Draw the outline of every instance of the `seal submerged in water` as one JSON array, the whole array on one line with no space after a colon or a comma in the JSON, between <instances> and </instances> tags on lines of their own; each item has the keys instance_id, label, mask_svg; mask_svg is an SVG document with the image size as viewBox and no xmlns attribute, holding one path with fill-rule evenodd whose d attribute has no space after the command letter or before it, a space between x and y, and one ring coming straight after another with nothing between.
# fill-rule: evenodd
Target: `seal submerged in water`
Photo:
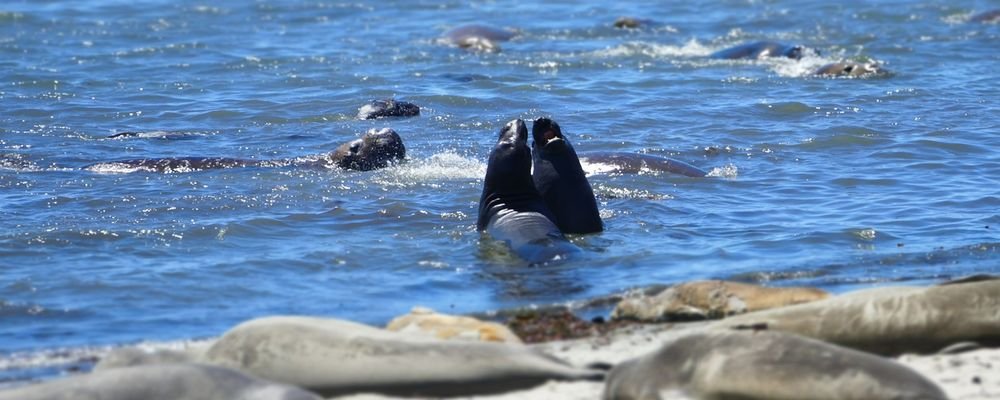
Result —
<instances>
[{"instance_id":1,"label":"seal submerged in water","mask_svg":"<svg viewBox=\"0 0 1000 400\"><path fill-rule=\"evenodd\" d=\"M394 99L386 99L384 100L374 100L367 104L359 108L357 118L362 120L371 119L376 119L390 117L407 117L418 116L420 113L420 107L413 103L402 101L398 101Z\"/></svg>"},{"instance_id":2,"label":"seal submerged in water","mask_svg":"<svg viewBox=\"0 0 1000 400\"><path fill-rule=\"evenodd\" d=\"M536 188L531 175L532 161L531 151L527 143L527 128L522 120L516 119L508 123L501 129L499 137L490 155L479 206L477 229L489 233L493 238L507 243L514 252L523 259L532 263L540 263L563 258L580 250L567 240L554 222L555 218Z\"/></svg>"},{"instance_id":3,"label":"seal submerged in water","mask_svg":"<svg viewBox=\"0 0 1000 400\"><path fill-rule=\"evenodd\" d=\"M508 41L515 37L516 33L510 30L504 29L478 24L470 24L457 27L445 33L443 38L446 42L459 47L479 51L483 51L492 52L500 50L499 42Z\"/></svg>"},{"instance_id":4,"label":"seal submerged in water","mask_svg":"<svg viewBox=\"0 0 1000 400\"><path fill-rule=\"evenodd\" d=\"M798 60L802 58L803 54L803 47L798 45L790 46L775 42L765 41L757 41L743 44L715 52L710 55L711 58L722 59L758 59L770 57L784 57Z\"/></svg>"},{"instance_id":5,"label":"seal submerged in water","mask_svg":"<svg viewBox=\"0 0 1000 400\"><path fill-rule=\"evenodd\" d=\"M876 63L839 62L824 65L814 72L815 75L826 76L860 77L885 75L889 73Z\"/></svg>"},{"instance_id":6,"label":"seal submerged in water","mask_svg":"<svg viewBox=\"0 0 1000 400\"><path fill-rule=\"evenodd\" d=\"M554 221L562 233L586 234L603 231L603 225L592 188L586 177L574 148L564 135L558 123L548 118L539 118L534 121L532 128L533 143L532 148L533 171L532 175L535 186L555 218Z\"/></svg>"},{"instance_id":7,"label":"seal submerged in water","mask_svg":"<svg viewBox=\"0 0 1000 400\"><path fill-rule=\"evenodd\" d=\"M218 157L191 157L136 159L97 163L83 168L90 170L101 170L106 168L123 167L162 172L191 171L211 169L243 167L261 167L291 165L316 166L335 166L343 169L365 171L387 167L390 163L405 159L405 148L399 135L389 127L379 130L371 129L359 138L341 145L332 152L323 155L318 159L312 159L308 161L282 160L253 160Z\"/></svg>"}]
</instances>

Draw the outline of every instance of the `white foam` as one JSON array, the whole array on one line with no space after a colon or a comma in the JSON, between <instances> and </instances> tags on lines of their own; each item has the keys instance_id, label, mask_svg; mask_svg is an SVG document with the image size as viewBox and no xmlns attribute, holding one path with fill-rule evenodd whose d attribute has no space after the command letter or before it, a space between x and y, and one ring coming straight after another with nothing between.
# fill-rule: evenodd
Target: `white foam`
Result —
<instances>
[{"instance_id":1,"label":"white foam","mask_svg":"<svg viewBox=\"0 0 1000 400\"><path fill-rule=\"evenodd\" d=\"M407 162L381 171L376 179L384 184L406 185L449 180L481 180L485 175L487 165L478 159L463 156L452 151L442 152L425 159L411 159Z\"/></svg>"},{"instance_id":2,"label":"white foam","mask_svg":"<svg viewBox=\"0 0 1000 400\"><path fill-rule=\"evenodd\" d=\"M726 166L712 168L708 173L707 176L711 177L734 178L738 177L738 169L735 165L731 164L724 165Z\"/></svg>"},{"instance_id":3,"label":"white foam","mask_svg":"<svg viewBox=\"0 0 1000 400\"><path fill-rule=\"evenodd\" d=\"M715 50L702 44L694 38L683 45L679 46L645 42L628 42L604 49L593 52L593 56L603 58L613 58L643 55L655 58L674 57L702 57L710 54Z\"/></svg>"},{"instance_id":4,"label":"white foam","mask_svg":"<svg viewBox=\"0 0 1000 400\"><path fill-rule=\"evenodd\" d=\"M588 160L584 158L581 158L581 166L588 177L594 175L606 174L610 174L616 172L620 170L619 166L613 164L599 163L594 163L588 162Z\"/></svg>"}]
</instances>

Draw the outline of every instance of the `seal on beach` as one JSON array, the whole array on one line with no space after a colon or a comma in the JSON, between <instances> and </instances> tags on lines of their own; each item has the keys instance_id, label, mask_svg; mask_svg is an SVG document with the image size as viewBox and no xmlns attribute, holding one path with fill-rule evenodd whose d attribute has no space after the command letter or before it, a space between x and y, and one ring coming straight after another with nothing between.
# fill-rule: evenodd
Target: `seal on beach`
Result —
<instances>
[{"instance_id":1,"label":"seal on beach","mask_svg":"<svg viewBox=\"0 0 1000 400\"><path fill-rule=\"evenodd\" d=\"M358 109L357 119L361 120L387 118L385 117L407 117L418 116L420 113L420 107L415 104L408 102L391 99L381 100L374 100Z\"/></svg>"},{"instance_id":2,"label":"seal on beach","mask_svg":"<svg viewBox=\"0 0 1000 400\"><path fill-rule=\"evenodd\" d=\"M510 30L479 24L470 24L457 27L445 33L443 39L448 43L459 47L477 51L494 52L500 50L499 42L507 41L515 37L517 33Z\"/></svg>"},{"instance_id":3,"label":"seal on beach","mask_svg":"<svg viewBox=\"0 0 1000 400\"><path fill-rule=\"evenodd\" d=\"M559 124L548 118L539 118L534 121L532 128L533 143L532 148L533 169L532 174L534 184L536 188L555 218L554 222L563 233L583 234L601 232L603 225L592 188L584 172L574 148L562 132Z\"/></svg>"},{"instance_id":4,"label":"seal on beach","mask_svg":"<svg viewBox=\"0 0 1000 400\"><path fill-rule=\"evenodd\" d=\"M1000 346L1000 279L990 279L928 287L883 287L851 292L823 300L730 317L714 323L712 328L731 328L762 329L795 333L843 346L883 355L897 355L903 353L933 353L959 342L975 342L985 346Z\"/></svg>"},{"instance_id":5,"label":"seal on beach","mask_svg":"<svg viewBox=\"0 0 1000 400\"><path fill-rule=\"evenodd\" d=\"M674 397L707 399L864 399L869 400L920 399L935 400L948 398L939 387L915 371L892 360L795 335L775 332L716 331L691 334L669 342L653 353L624 362L614 367L607 378L603 395L604 400L655 400Z\"/></svg>"},{"instance_id":6,"label":"seal on beach","mask_svg":"<svg viewBox=\"0 0 1000 400\"><path fill-rule=\"evenodd\" d=\"M304 161L296 160L252 160L221 157L191 157L157 158L122 160L98 163L87 166L83 169L100 171L106 168L122 167L162 172L184 172L211 169L245 167L267 167L293 165L301 166L334 167L351 170L367 171L386 167L405 158L405 148L399 135L391 128L383 128L379 130L371 129L359 138L341 145L333 151L316 158L312 158Z\"/></svg>"},{"instance_id":7,"label":"seal on beach","mask_svg":"<svg viewBox=\"0 0 1000 400\"><path fill-rule=\"evenodd\" d=\"M824 65L814 71L814 75L825 76L834 76L857 77L884 75L889 73L876 63L840 62L837 62Z\"/></svg>"},{"instance_id":8,"label":"seal on beach","mask_svg":"<svg viewBox=\"0 0 1000 400\"><path fill-rule=\"evenodd\" d=\"M555 218L536 188L531 175L532 161L531 151L527 142L528 130L521 118L509 122L501 130L497 141L490 154L478 211L477 229L488 233L492 238L506 243L521 258L531 263L540 263L561 259L580 250L569 242L554 222Z\"/></svg>"},{"instance_id":9,"label":"seal on beach","mask_svg":"<svg viewBox=\"0 0 1000 400\"><path fill-rule=\"evenodd\" d=\"M743 44L715 52L710 55L711 58L720 59L760 59L770 57L783 57L798 60L802 58L803 54L803 47L798 45L793 46L785 45L780 43L767 41L758 41Z\"/></svg>"},{"instance_id":10,"label":"seal on beach","mask_svg":"<svg viewBox=\"0 0 1000 400\"><path fill-rule=\"evenodd\" d=\"M581 160L589 164L600 164L614 166L618 172L638 173L644 171L653 171L664 172L691 177L704 177L708 175L706 171L685 162L661 156L646 154L619 152L588 152L580 155Z\"/></svg>"},{"instance_id":11,"label":"seal on beach","mask_svg":"<svg viewBox=\"0 0 1000 400\"><path fill-rule=\"evenodd\" d=\"M688 282L672 286L653 296L632 297L621 300L612 312L612 319L632 319L651 322L666 321L716 319L738 314L821 300L829 297L829 293L820 289L808 287L767 287L744 283L712 280Z\"/></svg>"},{"instance_id":12,"label":"seal on beach","mask_svg":"<svg viewBox=\"0 0 1000 400\"><path fill-rule=\"evenodd\" d=\"M444 340L388 331L348 321L310 317L278 316L257 319L242 323L225 333L209 350L205 358L207 363L238 369L261 378L305 388L326 397L355 393L373 393L402 396L454 396L498 393L531 387L549 380L601 380L604 372L574 367L527 346L498 343Z\"/></svg>"},{"instance_id":13,"label":"seal on beach","mask_svg":"<svg viewBox=\"0 0 1000 400\"><path fill-rule=\"evenodd\" d=\"M73 400L90 399L115 400L322 400L319 396L296 387L268 382L231 369L214 366L181 363L175 364L147 365L112 369L62 378L42 383L0 391L0 400Z\"/></svg>"},{"instance_id":14,"label":"seal on beach","mask_svg":"<svg viewBox=\"0 0 1000 400\"><path fill-rule=\"evenodd\" d=\"M386 330L426 336L446 340L456 340L498 342L516 344L521 344L522 340L506 326L495 322L483 321L472 317L442 314L423 307L414 307L409 314L403 315L395 318L386 325Z\"/></svg>"}]
</instances>

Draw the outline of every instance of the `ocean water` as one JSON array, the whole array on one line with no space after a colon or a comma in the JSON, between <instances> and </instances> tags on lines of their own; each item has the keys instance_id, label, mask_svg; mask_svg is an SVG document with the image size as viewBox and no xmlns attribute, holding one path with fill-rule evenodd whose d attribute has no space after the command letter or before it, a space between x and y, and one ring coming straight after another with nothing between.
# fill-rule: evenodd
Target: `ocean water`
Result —
<instances>
[{"instance_id":1,"label":"ocean water","mask_svg":"<svg viewBox=\"0 0 1000 400\"><path fill-rule=\"evenodd\" d=\"M7 0L0 4L0 382L56 375L88 349L142 342L167 343L215 336L242 320L273 314L322 315L380 324L418 304L454 314L572 302L643 286L709 278L735 279L775 285L813 285L835 292L884 285L925 285L956 277L1000 271L1000 73L1000 24L967 23L970 14L999 6L991 1L910 2L742 1L654 3L635 1L395 1L363 2L98 0L85 2ZM572 238L584 251L578 258L551 265L527 266L474 230L486 158L501 126L511 119L542 116L557 120L581 154L606 150L666 155L712 172L704 179L653 172L621 173L600 165L586 165L606 224L606 232ZM321 154L371 128L389 127L400 133L409 152L406 163L371 172L282 167L163 173L117 169L84 170L91 163L129 158L191 156L285 159ZM473 53L441 43L443 32L469 22L518 29L519 35L495 53ZM711 52L752 40L773 40L819 50L801 60L728 61L707 59ZM421 117L364 121L354 118L361 104L389 96L421 105ZM891 75L864 79L814 77L814 68L838 60L871 60L883 65ZM611 27L618 16L639 16L655 23L634 31ZM139 137L107 139L124 131L144 132Z\"/></svg>"}]
</instances>

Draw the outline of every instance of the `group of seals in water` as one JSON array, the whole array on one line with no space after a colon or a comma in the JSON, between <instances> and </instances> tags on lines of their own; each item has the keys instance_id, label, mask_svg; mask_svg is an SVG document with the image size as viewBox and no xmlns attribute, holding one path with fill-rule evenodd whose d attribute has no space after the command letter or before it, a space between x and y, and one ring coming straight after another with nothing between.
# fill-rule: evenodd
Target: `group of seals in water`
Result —
<instances>
[{"instance_id":1,"label":"group of seals in water","mask_svg":"<svg viewBox=\"0 0 1000 400\"><path fill-rule=\"evenodd\" d=\"M789 45L768 41L757 41L746 43L718 51L710 55L711 58L722 59L759 59L771 57L782 57L797 60L801 60L807 49L800 45ZM864 62L843 61L826 64L813 71L813 75L828 76L862 77L867 76L875 76L888 74L878 63ZM817 54L816 50L809 50Z\"/></svg>"}]
</instances>

